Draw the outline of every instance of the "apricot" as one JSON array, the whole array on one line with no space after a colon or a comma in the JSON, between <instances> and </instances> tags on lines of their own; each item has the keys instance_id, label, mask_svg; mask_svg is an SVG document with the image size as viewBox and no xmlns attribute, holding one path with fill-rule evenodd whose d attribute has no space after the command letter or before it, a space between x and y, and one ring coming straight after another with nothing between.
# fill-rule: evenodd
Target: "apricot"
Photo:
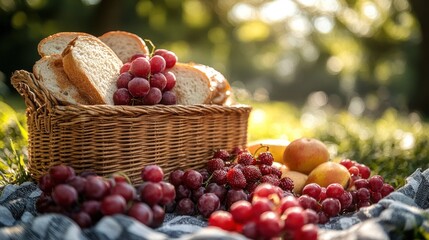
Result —
<instances>
[{"instance_id":1,"label":"apricot","mask_svg":"<svg viewBox=\"0 0 429 240\"><path fill-rule=\"evenodd\" d=\"M308 175L311 171L319 165L328 161L330 157L328 150L325 144L319 140L311 138L301 138L293 141L286 147L283 156L283 163L291 170L300 172Z\"/></svg>"},{"instance_id":2,"label":"apricot","mask_svg":"<svg viewBox=\"0 0 429 240\"><path fill-rule=\"evenodd\" d=\"M330 183L338 183L342 185L346 189L348 188L351 182L351 177L349 172L346 167L340 164L335 162L330 161L321 164L318 166L309 174L305 184L316 183L323 187L327 187Z\"/></svg>"},{"instance_id":3,"label":"apricot","mask_svg":"<svg viewBox=\"0 0 429 240\"><path fill-rule=\"evenodd\" d=\"M291 178L294 184L294 187L293 192L297 194L301 194L302 190L306 184L306 183L308 176L305 174L295 171L288 170L287 168L281 168L282 172L282 179L283 177L287 177Z\"/></svg>"}]
</instances>

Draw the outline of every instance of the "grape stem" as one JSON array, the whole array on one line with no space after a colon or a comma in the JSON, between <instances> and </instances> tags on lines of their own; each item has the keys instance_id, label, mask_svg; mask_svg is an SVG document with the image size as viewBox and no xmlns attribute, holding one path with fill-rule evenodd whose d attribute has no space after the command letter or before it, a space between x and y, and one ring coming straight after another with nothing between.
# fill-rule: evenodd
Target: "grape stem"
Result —
<instances>
[{"instance_id":1,"label":"grape stem","mask_svg":"<svg viewBox=\"0 0 429 240\"><path fill-rule=\"evenodd\" d=\"M261 143L259 148L257 148L253 154L253 157L256 158L256 155L260 149L265 148L266 148L266 152L267 150L268 152L270 147L267 145L265 145Z\"/></svg>"},{"instance_id":2,"label":"grape stem","mask_svg":"<svg viewBox=\"0 0 429 240\"><path fill-rule=\"evenodd\" d=\"M151 47L150 56L151 57L152 57L156 48L156 47L150 39L144 39L145 42L148 42Z\"/></svg>"}]
</instances>

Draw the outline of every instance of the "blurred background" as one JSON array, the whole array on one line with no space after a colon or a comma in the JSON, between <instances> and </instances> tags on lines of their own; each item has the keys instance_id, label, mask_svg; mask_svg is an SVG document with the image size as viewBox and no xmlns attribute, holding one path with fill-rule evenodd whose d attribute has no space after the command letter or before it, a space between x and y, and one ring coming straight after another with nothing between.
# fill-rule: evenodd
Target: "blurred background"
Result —
<instances>
[{"instance_id":1,"label":"blurred background","mask_svg":"<svg viewBox=\"0 0 429 240\"><path fill-rule=\"evenodd\" d=\"M0 0L0 184L25 181L29 177L26 166L28 137L24 101L10 85L10 77L14 70L23 69L30 71L38 59L37 46L40 40L52 34L63 31L87 32L97 36L112 30L128 31L150 40L158 47L174 51L182 63L191 61L212 66L224 74L229 79L238 102L250 104L253 109L248 122L248 140L273 139L292 140L302 137L315 137L325 142L334 160L349 158L365 164L396 187L401 186L407 177L416 170L429 168L429 1L423 0L252 0L248 1L226 0L155 0Z\"/></svg>"},{"instance_id":2,"label":"blurred background","mask_svg":"<svg viewBox=\"0 0 429 240\"><path fill-rule=\"evenodd\" d=\"M212 66L224 74L235 88L237 99L245 101L249 99L256 102L277 101L287 102L299 107L306 107L344 109L356 116L380 116L386 109L393 108L405 113L415 112L424 117L429 115L429 2L424 0L253 0L249 1L221 0L206 1L198 0L121 0L0 0L0 99L18 108L23 107L23 101L10 84L10 76L14 70L23 69L31 71L34 63L40 58L37 53L37 42L51 34L63 31L77 31L90 33L98 36L110 30L122 30L132 32L152 41L157 47L173 50L182 62L192 61Z\"/></svg>"}]
</instances>

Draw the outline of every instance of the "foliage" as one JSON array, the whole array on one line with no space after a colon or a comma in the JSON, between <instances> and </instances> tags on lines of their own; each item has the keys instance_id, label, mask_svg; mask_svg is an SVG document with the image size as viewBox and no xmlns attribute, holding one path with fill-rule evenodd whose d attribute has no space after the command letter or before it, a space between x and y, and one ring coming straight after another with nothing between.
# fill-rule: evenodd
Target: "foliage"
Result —
<instances>
[{"instance_id":1,"label":"foliage","mask_svg":"<svg viewBox=\"0 0 429 240\"><path fill-rule=\"evenodd\" d=\"M25 123L25 115L14 111L10 106L0 101L0 109L3 109L0 113L0 187L10 183L21 183L29 179L27 168L27 158L26 153L28 138Z\"/></svg>"},{"instance_id":2,"label":"foliage","mask_svg":"<svg viewBox=\"0 0 429 240\"><path fill-rule=\"evenodd\" d=\"M0 55L9 57L0 59L0 95L8 93L1 79L9 79L8 75L17 69L30 69L37 59L37 43L46 36L61 31L84 31L98 36L109 30L126 30L152 40L157 46L173 50L183 62L192 61L212 66L224 73L232 82L243 83L252 92L264 90L270 99L300 103L313 91L323 91L341 97L343 106L347 106L352 97L358 96L382 111L386 105L404 108L409 98L420 99L411 94L416 83L418 64L420 38L419 25L413 14L411 4L408 0L327 0L323 1L293 0L227 0L206 1L198 0L163 0L159 1L143 0L134 1L98 0L42 0L30 1L19 0L15 1L0 1L0 26L3 30L0 34Z\"/></svg>"}]
</instances>

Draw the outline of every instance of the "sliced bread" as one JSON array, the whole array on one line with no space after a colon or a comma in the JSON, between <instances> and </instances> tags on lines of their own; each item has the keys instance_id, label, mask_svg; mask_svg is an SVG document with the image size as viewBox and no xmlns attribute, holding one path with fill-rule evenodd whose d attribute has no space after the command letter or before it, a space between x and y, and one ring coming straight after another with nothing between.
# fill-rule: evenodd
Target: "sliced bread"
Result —
<instances>
[{"instance_id":1,"label":"sliced bread","mask_svg":"<svg viewBox=\"0 0 429 240\"><path fill-rule=\"evenodd\" d=\"M230 85L228 81L225 77L223 77L225 76L215 69L206 65L200 64L192 64L192 66L198 69L203 72L209 77L211 85L211 89L213 93L211 98L210 103L214 104L221 105L225 104L230 97L231 96Z\"/></svg>"},{"instance_id":2,"label":"sliced bread","mask_svg":"<svg viewBox=\"0 0 429 240\"><path fill-rule=\"evenodd\" d=\"M116 90L116 82L121 67L123 63L109 47L96 37L90 36L78 36L71 42L69 44L62 54L64 70L73 84L77 87L82 95L88 100L90 104L103 104L114 105L113 100L113 95Z\"/></svg>"},{"instance_id":3,"label":"sliced bread","mask_svg":"<svg viewBox=\"0 0 429 240\"><path fill-rule=\"evenodd\" d=\"M177 104L187 105L198 104L207 104L210 102L212 95L210 80L205 73L192 66L191 64L181 63L176 63L176 65L168 70L175 74L176 78L176 84L173 90L176 94Z\"/></svg>"},{"instance_id":4,"label":"sliced bread","mask_svg":"<svg viewBox=\"0 0 429 240\"><path fill-rule=\"evenodd\" d=\"M63 68L62 59L61 55L55 54L54 55L44 56L34 64L33 69L33 73L38 80L41 85L47 90L58 100L65 105L72 104L88 104L88 101L80 94L78 90L70 81Z\"/></svg>"},{"instance_id":5,"label":"sliced bread","mask_svg":"<svg viewBox=\"0 0 429 240\"><path fill-rule=\"evenodd\" d=\"M112 49L121 60L123 63L127 62L133 55L138 53L145 54L149 54L149 51L144 41L138 36L134 34L128 32L122 31L111 31L106 33L99 37L102 41Z\"/></svg>"},{"instance_id":6,"label":"sliced bread","mask_svg":"<svg viewBox=\"0 0 429 240\"><path fill-rule=\"evenodd\" d=\"M91 35L86 33L80 32L61 32L54 34L47 37L41 40L38 45L38 52L41 57L50 55L55 54L61 54L70 42L78 36L89 36Z\"/></svg>"}]
</instances>

